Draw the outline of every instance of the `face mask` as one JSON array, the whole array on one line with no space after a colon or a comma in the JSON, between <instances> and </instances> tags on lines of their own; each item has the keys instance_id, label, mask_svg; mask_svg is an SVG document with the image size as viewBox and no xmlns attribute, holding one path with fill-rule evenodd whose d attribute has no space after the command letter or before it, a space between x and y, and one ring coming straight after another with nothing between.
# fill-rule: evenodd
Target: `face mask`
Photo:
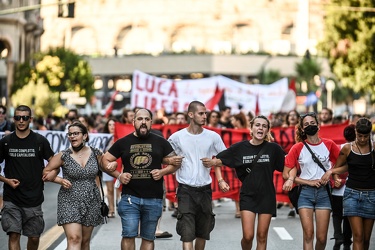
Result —
<instances>
[{"instance_id":1,"label":"face mask","mask_svg":"<svg viewBox=\"0 0 375 250\"><path fill-rule=\"evenodd\" d=\"M305 134L311 136L316 134L318 130L318 126L316 125L310 125L305 128L304 129Z\"/></svg>"}]
</instances>

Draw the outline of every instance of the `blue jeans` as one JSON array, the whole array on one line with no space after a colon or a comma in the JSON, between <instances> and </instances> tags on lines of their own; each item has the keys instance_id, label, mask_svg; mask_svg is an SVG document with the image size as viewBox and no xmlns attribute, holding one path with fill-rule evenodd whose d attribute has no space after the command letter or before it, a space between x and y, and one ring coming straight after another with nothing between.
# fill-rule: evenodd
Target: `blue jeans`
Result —
<instances>
[{"instance_id":1,"label":"blue jeans","mask_svg":"<svg viewBox=\"0 0 375 250\"><path fill-rule=\"evenodd\" d=\"M371 219L375 219L375 190L358 190L346 187L345 188L343 199L343 210L344 216L356 216Z\"/></svg>"},{"instance_id":2,"label":"blue jeans","mask_svg":"<svg viewBox=\"0 0 375 250\"><path fill-rule=\"evenodd\" d=\"M331 205L329 196L327 190L325 186L321 186L320 188L313 187L311 186L303 185L302 188L298 201L298 209L305 208L314 209L324 209L331 210Z\"/></svg>"},{"instance_id":3,"label":"blue jeans","mask_svg":"<svg viewBox=\"0 0 375 250\"><path fill-rule=\"evenodd\" d=\"M155 240L155 233L158 221L161 216L162 212L162 199L152 198L140 198L133 196L124 194L126 195L122 195L121 199L118 205L118 213L121 218L122 226L122 237L127 238L133 238L138 236L138 229L140 225L140 236L144 239L151 241Z\"/></svg>"}]
</instances>

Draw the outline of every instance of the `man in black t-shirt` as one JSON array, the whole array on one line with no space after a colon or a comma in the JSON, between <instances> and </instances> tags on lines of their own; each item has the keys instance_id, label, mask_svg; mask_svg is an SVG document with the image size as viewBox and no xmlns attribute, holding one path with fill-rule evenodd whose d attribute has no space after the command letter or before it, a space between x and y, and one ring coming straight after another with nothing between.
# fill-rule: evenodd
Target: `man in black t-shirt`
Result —
<instances>
[{"instance_id":1,"label":"man in black t-shirt","mask_svg":"<svg viewBox=\"0 0 375 250\"><path fill-rule=\"evenodd\" d=\"M0 140L0 162L5 161L4 172L5 176L0 176L0 181L4 183L4 207L2 211L2 218L1 222L3 230L9 235L9 249L20 249L20 238L21 234L28 237L28 249L34 250L38 249L40 236L44 229L44 224L42 208L44 184L42 177L42 173L44 166L44 160L50 160L54 154L48 141L46 138L30 130L29 125L32 120L31 110L28 106L20 105L15 110L15 114L13 118L15 125L15 132L11 133Z\"/></svg>"},{"instance_id":2,"label":"man in black t-shirt","mask_svg":"<svg viewBox=\"0 0 375 250\"><path fill-rule=\"evenodd\" d=\"M182 157L176 155L168 141L162 137L150 132L152 121L152 112L146 109L140 109L135 114L133 124L136 131L116 141L108 151L104 155L102 161L102 166L108 171L112 171L111 175L116 177L123 184L122 189L122 197L118 205L118 212L121 218L122 224L122 233L121 250L134 249L135 245L135 237L138 236L138 226L140 225L139 230L142 241L141 245L147 249L154 249L155 232L158 220L162 212L163 186L163 176L175 172L180 166L182 161ZM111 163L121 157L124 168L123 173L119 173L113 168ZM160 164L166 164L168 167L162 168Z\"/></svg>"}]
</instances>

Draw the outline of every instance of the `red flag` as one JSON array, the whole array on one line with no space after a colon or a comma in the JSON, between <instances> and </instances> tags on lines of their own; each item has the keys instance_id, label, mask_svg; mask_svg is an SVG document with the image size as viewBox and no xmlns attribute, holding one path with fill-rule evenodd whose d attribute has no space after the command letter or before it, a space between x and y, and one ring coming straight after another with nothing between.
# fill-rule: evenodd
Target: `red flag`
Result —
<instances>
[{"instance_id":1,"label":"red flag","mask_svg":"<svg viewBox=\"0 0 375 250\"><path fill-rule=\"evenodd\" d=\"M115 91L111 97L109 106L108 107L105 113L105 117L107 117L107 118L111 115L114 105L114 101L115 97L118 93L118 91Z\"/></svg>"},{"instance_id":2,"label":"red flag","mask_svg":"<svg viewBox=\"0 0 375 250\"><path fill-rule=\"evenodd\" d=\"M224 92L224 90L220 90L218 85L217 84L215 91L215 93L213 97L207 101L205 105L208 110L213 110L215 107L219 102Z\"/></svg>"},{"instance_id":3,"label":"red flag","mask_svg":"<svg viewBox=\"0 0 375 250\"><path fill-rule=\"evenodd\" d=\"M289 88L290 89L294 91L294 93L297 93L296 88L295 78L292 78L290 83Z\"/></svg>"},{"instance_id":4,"label":"red flag","mask_svg":"<svg viewBox=\"0 0 375 250\"><path fill-rule=\"evenodd\" d=\"M256 101L255 112L255 116L258 116L260 114L259 99L259 94L257 94L256 97Z\"/></svg>"}]
</instances>

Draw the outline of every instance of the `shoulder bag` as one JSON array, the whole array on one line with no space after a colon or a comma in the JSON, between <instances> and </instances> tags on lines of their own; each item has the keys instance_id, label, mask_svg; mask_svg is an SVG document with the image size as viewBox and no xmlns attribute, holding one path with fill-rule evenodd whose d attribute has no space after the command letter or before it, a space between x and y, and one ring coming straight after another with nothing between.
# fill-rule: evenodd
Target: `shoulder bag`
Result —
<instances>
[{"instance_id":1,"label":"shoulder bag","mask_svg":"<svg viewBox=\"0 0 375 250\"><path fill-rule=\"evenodd\" d=\"M102 197L100 211L101 211L101 215L103 216L105 223L107 223L107 220L109 212L109 208L104 199L104 197L105 197L102 183L100 167L96 154L95 157L98 167L98 174L100 186ZM91 146L91 150L94 151L92 147Z\"/></svg>"},{"instance_id":2,"label":"shoulder bag","mask_svg":"<svg viewBox=\"0 0 375 250\"><path fill-rule=\"evenodd\" d=\"M109 212L109 208L107 204L105 203L104 198L104 192L102 184L101 176L99 173L98 177L99 175L99 180L102 196L101 206L100 211L101 209L101 214L104 218L105 222L107 222L106 218L108 217Z\"/></svg>"},{"instance_id":3,"label":"shoulder bag","mask_svg":"<svg viewBox=\"0 0 375 250\"><path fill-rule=\"evenodd\" d=\"M326 172L326 170L323 165L305 141L303 141L304 144L311 154L314 162L325 172ZM325 186L330 199L331 204L332 206L332 196L331 187L330 183L326 184Z\"/></svg>"},{"instance_id":4,"label":"shoulder bag","mask_svg":"<svg viewBox=\"0 0 375 250\"><path fill-rule=\"evenodd\" d=\"M297 215L298 213L298 201L301 190L301 185L295 185L288 193L288 195L289 199L292 204L296 209L295 208Z\"/></svg>"}]
</instances>

